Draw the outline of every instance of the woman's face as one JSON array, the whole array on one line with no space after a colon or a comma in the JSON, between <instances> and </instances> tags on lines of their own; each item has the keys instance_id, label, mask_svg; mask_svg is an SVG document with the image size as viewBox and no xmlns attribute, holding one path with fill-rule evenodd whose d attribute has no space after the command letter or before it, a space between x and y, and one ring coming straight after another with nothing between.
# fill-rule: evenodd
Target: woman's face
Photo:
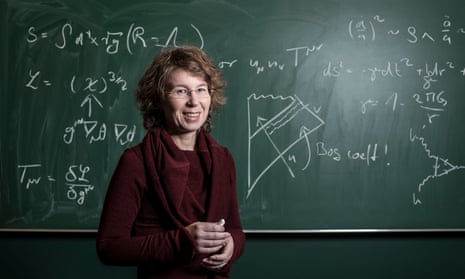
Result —
<instances>
[{"instance_id":1,"label":"woman's face","mask_svg":"<svg viewBox=\"0 0 465 279\"><path fill-rule=\"evenodd\" d=\"M170 82L172 89L167 95L163 109L165 120L165 127L170 134L183 134L194 133L200 129L207 119L211 102L211 97L208 91L208 84L203 78L196 76L182 69L177 69L170 75Z\"/></svg>"}]
</instances>

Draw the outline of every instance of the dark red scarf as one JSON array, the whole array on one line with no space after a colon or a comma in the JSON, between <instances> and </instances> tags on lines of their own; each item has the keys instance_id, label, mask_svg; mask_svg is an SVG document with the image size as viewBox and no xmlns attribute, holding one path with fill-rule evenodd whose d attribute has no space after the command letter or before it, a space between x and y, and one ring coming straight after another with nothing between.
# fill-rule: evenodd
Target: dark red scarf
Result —
<instances>
[{"instance_id":1,"label":"dark red scarf","mask_svg":"<svg viewBox=\"0 0 465 279\"><path fill-rule=\"evenodd\" d=\"M203 215L206 221L216 221L220 205L215 201L225 198L220 196L224 189L221 189L221 185L224 185L225 173L220 167L221 156L218 151L219 146L213 138L207 133L202 131L197 134L197 149L199 152L201 160L205 167L206 171L205 177L209 194L206 208L196 208L186 192L190 166L185 154L177 147L168 133L163 129L157 129L147 134L143 142L143 151L146 170L148 171L149 175L148 181L153 185L156 193L159 197L164 208L172 218L175 224L181 228L199 220L187 216L198 216ZM195 212L186 213L186 208L189 208Z\"/></svg>"}]
</instances>

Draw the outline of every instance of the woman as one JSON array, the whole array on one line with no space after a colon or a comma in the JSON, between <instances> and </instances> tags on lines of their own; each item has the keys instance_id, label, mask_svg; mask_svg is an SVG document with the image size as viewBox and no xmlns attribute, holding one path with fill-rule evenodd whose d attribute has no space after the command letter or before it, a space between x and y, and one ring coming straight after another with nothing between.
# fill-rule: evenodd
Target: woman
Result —
<instances>
[{"instance_id":1,"label":"woman","mask_svg":"<svg viewBox=\"0 0 465 279\"><path fill-rule=\"evenodd\" d=\"M118 265L138 265L138 278L228 278L233 265L243 252L245 240L239 216L236 187L235 165L230 152L215 141L209 133L212 127L211 112L217 112L226 101L223 94L225 83L220 71L203 51L195 47L186 46L165 50L155 59L139 82L136 94L147 132L142 142L124 152L115 170L108 189L102 213L97 240L98 255L103 263Z\"/></svg>"}]
</instances>

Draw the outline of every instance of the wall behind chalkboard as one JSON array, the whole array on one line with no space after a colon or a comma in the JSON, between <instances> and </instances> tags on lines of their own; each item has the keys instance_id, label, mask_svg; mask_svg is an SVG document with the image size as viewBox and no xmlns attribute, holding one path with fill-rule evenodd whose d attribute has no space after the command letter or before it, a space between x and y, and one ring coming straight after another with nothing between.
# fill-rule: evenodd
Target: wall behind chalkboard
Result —
<instances>
[{"instance_id":1,"label":"wall behind chalkboard","mask_svg":"<svg viewBox=\"0 0 465 279\"><path fill-rule=\"evenodd\" d=\"M65 230L96 230L108 180L122 151L140 141L144 133L132 93L139 78L154 56L165 46L192 44L203 48L215 59L228 81L228 104L215 121L214 136L231 150L236 160L240 209L245 229L252 231L398 229L465 229L465 131L463 127L465 96L465 19L461 14L462 2L450 0L427 4L420 1L303 1L138 1L131 3L120 1L50 1L46 2L11 0L1 12L3 34L8 34L0 49L2 59L0 160L0 227L4 229Z\"/></svg>"}]
</instances>

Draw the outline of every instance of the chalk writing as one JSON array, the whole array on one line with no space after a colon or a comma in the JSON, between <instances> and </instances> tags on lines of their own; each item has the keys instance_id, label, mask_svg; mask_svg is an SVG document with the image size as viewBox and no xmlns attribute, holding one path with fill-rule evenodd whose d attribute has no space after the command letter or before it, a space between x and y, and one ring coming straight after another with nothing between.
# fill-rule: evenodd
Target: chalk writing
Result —
<instances>
[{"instance_id":1,"label":"chalk writing","mask_svg":"<svg viewBox=\"0 0 465 279\"><path fill-rule=\"evenodd\" d=\"M352 39L369 40L370 38L373 42L376 38L376 33L373 22L369 20L365 20L361 18L354 21L355 20L350 20L348 26L348 30L349 34Z\"/></svg>"},{"instance_id":2,"label":"chalk writing","mask_svg":"<svg viewBox=\"0 0 465 279\"><path fill-rule=\"evenodd\" d=\"M425 111L426 123L423 127L427 124L432 124L434 119L439 117L441 112L445 111L448 103L445 90L434 90L433 87L443 78L448 74L453 74L456 69L455 63L448 61L442 63L436 62L417 65L409 57L405 57L393 62L387 61L385 66L374 66L361 69L359 72L360 74L369 73L371 83L375 82L382 78L402 79L407 73L414 73L419 77L422 84L421 89L425 91L412 93L412 97L415 103L420 108ZM334 62L330 61L322 71L323 77L334 78L339 77L344 74L349 75L356 73L351 67L346 65L343 61ZM360 100L362 114L366 113L368 107L377 107L381 100L370 99ZM386 104L391 103L394 111L396 107L404 105L404 102L398 102L399 93L395 92L389 99L382 101Z\"/></svg>"},{"instance_id":3,"label":"chalk writing","mask_svg":"<svg viewBox=\"0 0 465 279\"><path fill-rule=\"evenodd\" d=\"M124 44L125 50L133 56L134 48L139 47L146 48L151 46L158 47L166 47L170 45L176 46L178 41L178 36L179 26L174 26L167 38L164 42L160 37L151 35L144 37L145 33L145 27L136 25L133 23L128 27L126 32L120 31L108 31L104 34L96 34L93 30L77 31L73 23L66 23L61 26L59 35L47 32L42 32L38 33L35 26L30 26L27 31L26 42L29 44L35 44L40 40L46 39L52 37L57 37L54 46L59 49L64 49L71 45L82 47L88 46L93 47L104 47L106 54L114 55L120 52ZM189 31L198 38L200 47L203 48L204 44L204 39L202 33L195 25L191 24Z\"/></svg>"},{"instance_id":4,"label":"chalk writing","mask_svg":"<svg viewBox=\"0 0 465 279\"><path fill-rule=\"evenodd\" d=\"M39 76L41 73L40 71L32 72L32 70L30 70L29 73L29 80L26 84L25 86L34 90L37 90L39 87L38 83L41 83L46 86L50 86L53 84L48 80L42 80L38 81Z\"/></svg>"},{"instance_id":5,"label":"chalk writing","mask_svg":"<svg viewBox=\"0 0 465 279\"><path fill-rule=\"evenodd\" d=\"M70 89L73 94L80 93L78 92L88 93L81 102L80 107L87 108L87 114L89 118L92 116L92 108L96 106L103 108L103 104L96 95L97 94L101 95L109 92L109 85L116 85L118 90L122 92L127 90L127 81L120 75L112 71L108 71L106 75L97 78L89 77L82 78L80 83L77 76L73 75L70 80ZM34 72L30 69L29 74L30 79L25 86L34 90L38 90L40 81L37 80L41 72L39 71ZM52 86L52 82L48 80L42 80L41 83L46 86Z\"/></svg>"},{"instance_id":6,"label":"chalk writing","mask_svg":"<svg viewBox=\"0 0 465 279\"><path fill-rule=\"evenodd\" d=\"M79 106L87 108L87 114L90 119L92 115L93 104L96 104L98 107L103 108L103 106L100 100L95 94L103 94L108 92L108 87L109 83L117 85L120 91L127 91L127 83L125 79L113 72L109 71L107 76L103 76L98 78L87 77L83 79L83 85L79 88L76 84L76 74L71 78L70 87L72 93L77 93L79 90L85 93L89 92L87 96L83 100Z\"/></svg>"},{"instance_id":7,"label":"chalk writing","mask_svg":"<svg viewBox=\"0 0 465 279\"><path fill-rule=\"evenodd\" d=\"M434 154L428 144L425 138L414 133L412 129L410 129L409 134L409 140L413 143L418 142L422 147L424 151L428 158L432 160L433 164L432 166L431 173L426 176L418 185L417 191L413 192L413 205L422 205L422 200L418 197L424 187L430 180L439 178L443 176L447 175L454 171L461 170L465 170L465 165L456 165L451 162L446 158L444 158L437 154Z\"/></svg>"},{"instance_id":8,"label":"chalk writing","mask_svg":"<svg viewBox=\"0 0 465 279\"><path fill-rule=\"evenodd\" d=\"M256 73L258 74L262 73L265 69L266 68L276 68L280 70L283 70L284 68L284 64L281 64L276 61L266 61L268 62L264 65L262 64L257 60L253 60L251 59L249 63L250 67L256 69Z\"/></svg>"},{"instance_id":9,"label":"chalk writing","mask_svg":"<svg viewBox=\"0 0 465 279\"><path fill-rule=\"evenodd\" d=\"M381 103L386 106L390 106L393 112L397 110L400 106L404 106L404 103L398 101L398 94L399 93L395 92L383 102ZM368 100L360 101L361 105L361 113L364 114L366 113L368 108L371 107L376 107L380 103L379 100L367 99Z\"/></svg>"},{"instance_id":10,"label":"chalk writing","mask_svg":"<svg viewBox=\"0 0 465 279\"><path fill-rule=\"evenodd\" d=\"M363 162L368 166L374 163L380 158L381 154L380 148L378 143L370 144L367 145L365 150L359 151L355 151L350 149L344 152L343 152L342 148L333 146L329 147L325 142L316 142L316 155L323 158L327 157L337 162L341 162L344 158L351 161L359 161ZM388 146L386 143L384 146L384 155L388 155ZM386 165L388 166L391 164L387 161Z\"/></svg>"},{"instance_id":11,"label":"chalk writing","mask_svg":"<svg viewBox=\"0 0 465 279\"><path fill-rule=\"evenodd\" d=\"M390 23L386 19L379 15L376 15L371 18L367 18L361 17L349 20L348 25L348 32L349 36L352 40L373 41L377 40L377 34L379 33L394 37L406 37L407 42L411 44L416 44L421 41L425 41L433 43L440 42L446 43L448 46L452 45L453 39L451 35L455 30L455 34L464 34L464 28L459 26L453 26L453 21L449 15L444 15L443 17L442 26L438 27L440 33L436 35L437 32L429 31L425 30L419 31L417 26L411 25L404 29L387 27L386 33L376 31L381 27L385 27Z\"/></svg>"},{"instance_id":12,"label":"chalk writing","mask_svg":"<svg viewBox=\"0 0 465 279\"><path fill-rule=\"evenodd\" d=\"M41 179L41 177L28 177L28 172L30 169L37 168L41 166L40 164L27 164L23 165L18 165L18 169L19 169L21 173L20 176L20 184L22 184L26 183L25 189L29 189L31 185L35 185L40 183Z\"/></svg>"},{"instance_id":13,"label":"chalk writing","mask_svg":"<svg viewBox=\"0 0 465 279\"><path fill-rule=\"evenodd\" d=\"M305 57L310 55L310 54L319 50L323 47L323 44L319 44L318 46L313 45L312 47L305 46L301 47L295 47L286 49L286 52L294 52L294 56L295 56L294 61L294 65L296 68L299 64L300 59L299 58L301 57L301 53L303 52Z\"/></svg>"},{"instance_id":14,"label":"chalk writing","mask_svg":"<svg viewBox=\"0 0 465 279\"><path fill-rule=\"evenodd\" d=\"M84 132L84 136L88 143L90 144L103 141L107 139L107 124L96 120L84 120L82 117L74 122L71 126L66 127L63 136L63 141L67 144L71 144L75 139L77 135L78 130L82 130ZM134 141L136 130L136 126L134 125L130 126L126 124L118 123L113 123L113 134L115 141L121 145L125 145Z\"/></svg>"},{"instance_id":15,"label":"chalk writing","mask_svg":"<svg viewBox=\"0 0 465 279\"><path fill-rule=\"evenodd\" d=\"M226 68L224 67L232 68L234 64L239 60L235 59L231 61L222 61L218 63L218 67L221 69Z\"/></svg>"},{"instance_id":16,"label":"chalk writing","mask_svg":"<svg viewBox=\"0 0 465 279\"><path fill-rule=\"evenodd\" d=\"M112 71L108 71L107 76L102 76L98 78L89 77L83 78L84 85L80 87L82 91L86 91L100 93L98 94L104 93L108 91L108 84L111 83L118 85L120 91L127 91L127 84L126 80L119 75ZM70 87L72 92L75 93L79 90L76 85L77 81L75 80L77 79L76 75L73 75L70 82Z\"/></svg>"},{"instance_id":17,"label":"chalk writing","mask_svg":"<svg viewBox=\"0 0 465 279\"><path fill-rule=\"evenodd\" d=\"M92 190L95 189L93 185L89 183L89 179L86 178L87 174L90 170L90 167L81 165L71 165L68 169L65 175L65 179L66 183L65 183L68 187L67 198L71 200L75 200L78 205L83 205L85 200L86 195Z\"/></svg>"},{"instance_id":18,"label":"chalk writing","mask_svg":"<svg viewBox=\"0 0 465 279\"><path fill-rule=\"evenodd\" d=\"M79 205L83 205L86 197L94 188L87 176L90 171L90 167L82 164L77 165L70 165L64 175L63 180L64 184L67 188L67 199L74 201ZM20 173L19 183L24 186L26 190L30 189L32 185L37 186L41 184L43 180L42 178L42 174L39 174L38 170L43 168L42 164L36 163L32 164L22 164L17 166ZM48 174L46 180L50 183L56 183L56 179Z\"/></svg>"},{"instance_id":19,"label":"chalk writing","mask_svg":"<svg viewBox=\"0 0 465 279\"><path fill-rule=\"evenodd\" d=\"M251 94L247 99L248 123L248 185L247 198L251 194L259 181L269 170L276 162L281 162L287 170L291 177L295 177L293 168L285 157L287 153L292 162L296 162L295 155L292 155L292 148L300 142L304 142L307 149L307 157L303 169L307 167L311 159L311 150L308 135L314 132L324 124L323 120L296 96L290 96L286 97L282 96L264 95ZM269 145L270 149L274 151L275 156L271 158L269 162L265 162L262 168L256 164L252 163L251 158L255 156L254 151L258 146L265 144ZM277 102L282 104L282 110L267 116L260 114L259 110L254 110L255 103ZM288 135L288 143L281 148L277 144L274 139L275 135L281 133L288 125L301 127L297 130L293 131L294 134ZM265 142L257 139L259 138L266 140Z\"/></svg>"},{"instance_id":20,"label":"chalk writing","mask_svg":"<svg viewBox=\"0 0 465 279\"><path fill-rule=\"evenodd\" d=\"M379 138L364 129L356 143L351 139L329 141L333 135L326 120L345 122L338 129L345 131L347 111L356 112L355 117L367 120L377 117L374 125L378 125L386 114L403 123L403 116L419 113L419 128L435 127L457 104L456 91L460 86L447 87L448 79L465 81L465 63L462 57L448 56L465 38L465 29L452 14L441 14L434 20L413 18L406 24L381 14L344 17L338 26L321 25L323 30L317 36L283 39L275 53L254 49L258 55L246 51L256 46L265 48L283 34L273 30L252 44L244 39L244 48L230 56L227 47L236 47L233 41L223 44L225 51L217 51L222 56L217 65L236 82L236 69L241 71L239 84L245 86L245 92L267 92L263 94L254 93L247 96L247 180L246 199L258 193L254 192L265 185L274 170L284 170L285 178L292 182L305 172L310 173L316 160L326 167L350 165L376 171L380 165L385 172L397 170L400 166L385 168L400 162L391 160L399 152L396 140ZM63 19L47 24L32 21L21 26L20 41L33 59L28 60L19 76L20 88L34 97L41 93L58 93L66 96L77 113L60 121L59 129L52 129L52 122L43 124L40 133L57 132L58 141L66 147L70 145L85 149L87 145L97 146L109 143L120 147L136 141L136 124L112 119L108 112L114 108L116 94L129 91L133 86L134 68L126 67L126 54L133 59L166 47L187 43L204 48L209 38L208 47L213 48L217 41L216 32L206 35L198 26L205 26L203 21L149 29L137 22L126 21L114 26L83 27L76 21ZM82 206L101 182L93 180L91 176L96 170L87 163L71 163L59 177L46 174L45 165L34 162L17 165L17 181L24 190L30 191L45 184L62 187L65 198L74 205ZM431 181L465 168L439 154L435 154L425 138L416 134L410 129L409 145L422 147L431 163L428 175L413 183L413 205L427 203L422 193ZM67 72L57 78L42 64L49 57L34 57L44 46L64 56L71 54L70 63L76 62L74 69L82 69L88 54L103 58L96 62L109 61L109 66L101 65L103 70L98 72ZM378 47L388 41L403 51L378 52ZM336 55L330 42L345 42ZM280 93L283 87L277 80L284 76L288 92ZM232 103L242 102L244 98L231 92ZM424 55L432 49L441 51L443 55ZM395 130L405 128L393 122L388 124ZM267 87L271 76L278 87ZM349 101L336 99L341 95L351 96ZM247 83L250 76L255 87L252 91ZM410 206L410 188L405 201ZM308 73L300 70L308 66L312 68ZM336 30L334 36L325 30ZM354 49L358 57L350 57ZM401 139L407 141L406 130ZM242 34L232 34L231 39ZM239 114L246 110L241 106ZM357 88L357 81L363 84Z\"/></svg>"}]
</instances>

